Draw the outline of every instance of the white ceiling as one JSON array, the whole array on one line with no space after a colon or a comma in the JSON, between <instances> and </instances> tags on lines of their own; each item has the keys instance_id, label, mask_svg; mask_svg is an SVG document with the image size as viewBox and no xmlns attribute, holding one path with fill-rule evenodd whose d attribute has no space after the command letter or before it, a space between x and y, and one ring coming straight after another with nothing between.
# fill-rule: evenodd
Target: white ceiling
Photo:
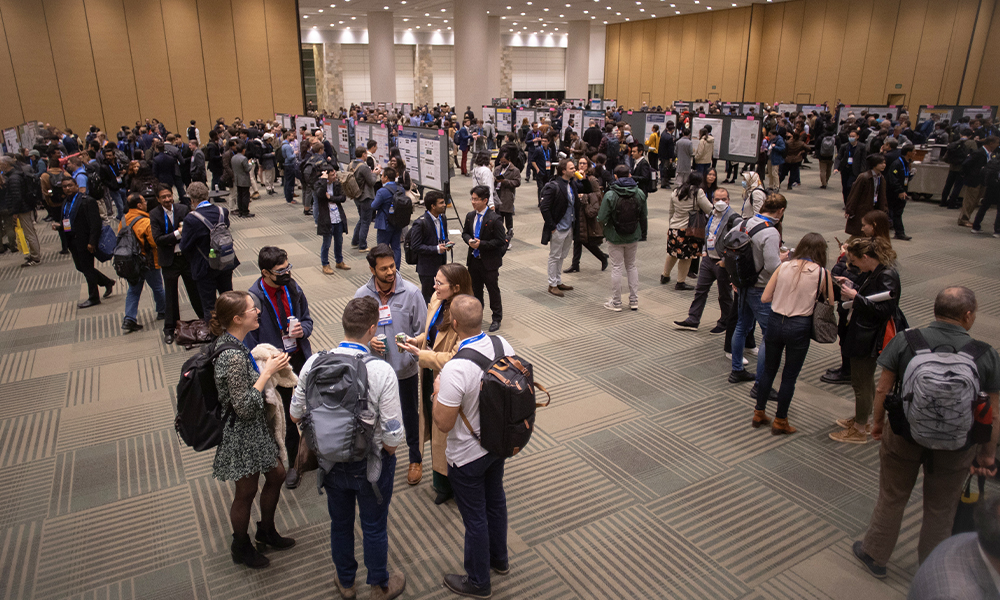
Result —
<instances>
[{"instance_id":1,"label":"white ceiling","mask_svg":"<svg viewBox=\"0 0 1000 600\"><path fill-rule=\"evenodd\" d=\"M503 33L540 33L565 34L569 20L590 20L594 26L632 21L748 6L754 2L748 0L518 0L487 0L488 14L503 17ZM462 0L299 0L302 29L367 29L366 14L370 12L392 11L397 31L449 31L453 25L453 2ZM788 0L765 0L769 2L780 2Z\"/></svg>"}]
</instances>

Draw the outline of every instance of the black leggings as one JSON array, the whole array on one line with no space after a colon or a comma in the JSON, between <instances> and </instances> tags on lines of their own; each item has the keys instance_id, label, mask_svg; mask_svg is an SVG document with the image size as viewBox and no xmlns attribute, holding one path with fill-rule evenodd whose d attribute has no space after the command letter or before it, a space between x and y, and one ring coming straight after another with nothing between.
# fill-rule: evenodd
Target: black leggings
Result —
<instances>
[{"instance_id":1,"label":"black leggings","mask_svg":"<svg viewBox=\"0 0 1000 600\"><path fill-rule=\"evenodd\" d=\"M255 473L236 481L236 489L230 512L230 519L234 535L239 536L246 535L248 530L252 505L258 489L259 473ZM265 524L273 524L276 508L280 495L281 487L285 477L285 469L279 462L276 466L266 473L264 486L261 492L260 506L261 522Z\"/></svg>"}]
</instances>

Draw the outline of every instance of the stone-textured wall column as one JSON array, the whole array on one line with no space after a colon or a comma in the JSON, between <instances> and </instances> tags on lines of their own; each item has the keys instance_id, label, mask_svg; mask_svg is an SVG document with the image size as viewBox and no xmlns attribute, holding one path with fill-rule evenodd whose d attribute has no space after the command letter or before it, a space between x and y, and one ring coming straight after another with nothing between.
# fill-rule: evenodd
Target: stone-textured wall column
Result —
<instances>
[{"instance_id":1,"label":"stone-textured wall column","mask_svg":"<svg viewBox=\"0 0 1000 600\"><path fill-rule=\"evenodd\" d=\"M565 64L565 76L566 98L575 99L588 97L589 81L590 35L590 21L570 21L569 26Z\"/></svg>"},{"instance_id":2,"label":"stone-textured wall column","mask_svg":"<svg viewBox=\"0 0 1000 600\"><path fill-rule=\"evenodd\" d=\"M372 102L396 102L396 75L394 45L394 24L392 11L367 12L369 62L370 66L370 78L371 98Z\"/></svg>"},{"instance_id":3,"label":"stone-textured wall column","mask_svg":"<svg viewBox=\"0 0 1000 600\"><path fill-rule=\"evenodd\" d=\"M498 97L507 98L513 98L513 90L512 81L513 67L512 48L509 46L503 46L501 52L501 60L500 58L501 67L500 88Z\"/></svg>"},{"instance_id":4,"label":"stone-textured wall column","mask_svg":"<svg viewBox=\"0 0 1000 600\"><path fill-rule=\"evenodd\" d=\"M317 110L322 110L327 107L325 88L326 75L325 68L325 53L323 44L310 44L313 56L316 91L317 100L316 101Z\"/></svg>"},{"instance_id":5,"label":"stone-textured wall column","mask_svg":"<svg viewBox=\"0 0 1000 600\"><path fill-rule=\"evenodd\" d=\"M342 44L338 43L324 43L325 55L324 65L325 69L325 87L326 107L329 112L336 111L345 106L343 82L343 71Z\"/></svg>"},{"instance_id":6,"label":"stone-textured wall column","mask_svg":"<svg viewBox=\"0 0 1000 600\"><path fill-rule=\"evenodd\" d=\"M425 104L432 106L434 97L433 74L432 45L428 44L418 44L415 46L414 69L414 104L421 106Z\"/></svg>"},{"instance_id":7,"label":"stone-textured wall column","mask_svg":"<svg viewBox=\"0 0 1000 600\"><path fill-rule=\"evenodd\" d=\"M487 88L488 98L500 97L501 79L501 58L502 46L500 33L502 22L499 16L490 16L488 19L488 29L486 41L487 77ZM473 107L477 115L480 113L478 107Z\"/></svg>"},{"instance_id":8,"label":"stone-textured wall column","mask_svg":"<svg viewBox=\"0 0 1000 600\"><path fill-rule=\"evenodd\" d=\"M455 87L455 108L459 115L471 106L478 115L481 107L489 103L489 95L487 87L487 76L488 68L484 68L490 58L485 42L488 38L488 18L487 11L489 7L486 0L457 0L453 3L455 16L454 37L454 47L455 65L454 69Z\"/></svg>"}]
</instances>

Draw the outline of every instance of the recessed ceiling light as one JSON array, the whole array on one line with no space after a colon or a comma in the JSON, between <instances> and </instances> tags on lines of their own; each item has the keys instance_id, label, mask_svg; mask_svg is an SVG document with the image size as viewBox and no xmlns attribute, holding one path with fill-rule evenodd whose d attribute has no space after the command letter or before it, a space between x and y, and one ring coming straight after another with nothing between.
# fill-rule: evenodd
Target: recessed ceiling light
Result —
<instances>
[{"instance_id":1,"label":"recessed ceiling light","mask_svg":"<svg viewBox=\"0 0 1000 600\"><path fill-rule=\"evenodd\" d=\"M389 10L389 6L384 6L383 9L385 10Z\"/></svg>"},{"instance_id":2,"label":"recessed ceiling light","mask_svg":"<svg viewBox=\"0 0 1000 600\"><path fill-rule=\"evenodd\" d=\"M319 14L320 13L324 12L324 9L318 9Z\"/></svg>"},{"instance_id":3,"label":"recessed ceiling light","mask_svg":"<svg viewBox=\"0 0 1000 600\"><path fill-rule=\"evenodd\" d=\"M626 16L625 21L628 21L631 20L627 17Z\"/></svg>"},{"instance_id":4,"label":"recessed ceiling light","mask_svg":"<svg viewBox=\"0 0 1000 600\"><path fill-rule=\"evenodd\" d=\"M589 11L585 10L582 12L585 14L589 14Z\"/></svg>"},{"instance_id":5,"label":"recessed ceiling light","mask_svg":"<svg viewBox=\"0 0 1000 600\"><path fill-rule=\"evenodd\" d=\"M430 16L429 13L424 13L426 14L423 16L428 17Z\"/></svg>"},{"instance_id":6,"label":"recessed ceiling light","mask_svg":"<svg viewBox=\"0 0 1000 600\"><path fill-rule=\"evenodd\" d=\"M511 6L507 6L506 8L507 10L511 10L512 7Z\"/></svg>"},{"instance_id":7,"label":"recessed ceiling light","mask_svg":"<svg viewBox=\"0 0 1000 600\"><path fill-rule=\"evenodd\" d=\"M404 18L403 20L404 22L408 22L409 20L409 18Z\"/></svg>"},{"instance_id":8,"label":"recessed ceiling light","mask_svg":"<svg viewBox=\"0 0 1000 600\"><path fill-rule=\"evenodd\" d=\"M302 19L303 18L304 19L308 19L308 15L303 15Z\"/></svg>"},{"instance_id":9,"label":"recessed ceiling light","mask_svg":"<svg viewBox=\"0 0 1000 600\"><path fill-rule=\"evenodd\" d=\"M335 8L335 5L333 4L330 5L331 8Z\"/></svg>"},{"instance_id":10,"label":"recessed ceiling light","mask_svg":"<svg viewBox=\"0 0 1000 600\"><path fill-rule=\"evenodd\" d=\"M674 8L677 6L674 4L670 4L670 7Z\"/></svg>"},{"instance_id":11,"label":"recessed ceiling light","mask_svg":"<svg viewBox=\"0 0 1000 600\"><path fill-rule=\"evenodd\" d=\"M331 22L330 27L333 27L336 26L332 23Z\"/></svg>"},{"instance_id":12,"label":"recessed ceiling light","mask_svg":"<svg viewBox=\"0 0 1000 600\"><path fill-rule=\"evenodd\" d=\"M512 29L509 29L510 32L514 32L514 29L510 28Z\"/></svg>"},{"instance_id":13,"label":"recessed ceiling light","mask_svg":"<svg viewBox=\"0 0 1000 600\"><path fill-rule=\"evenodd\" d=\"M603 24L606 24L604 25L608 24L608 21L604 21Z\"/></svg>"},{"instance_id":14,"label":"recessed ceiling light","mask_svg":"<svg viewBox=\"0 0 1000 600\"><path fill-rule=\"evenodd\" d=\"M621 14L621 12L616 12L616 14L615 12L616 16L620 16Z\"/></svg>"},{"instance_id":15,"label":"recessed ceiling light","mask_svg":"<svg viewBox=\"0 0 1000 600\"><path fill-rule=\"evenodd\" d=\"M345 27L345 30L349 31L350 29L349 25L348 27Z\"/></svg>"},{"instance_id":16,"label":"recessed ceiling light","mask_svg":"<svg viewBox=\"0 0 1000 600\"><path fill-rule=\"evenodd\" d=\"M675 14L681 14L681 12L679 11L675 11Z\"/></svg>"},{"instance_id":17,"label":"recessed ceiling light","mask_svg":"<svg viewBox=\"0 0 1000 600\"><path fill-rule=\"evenodd\" d=\"M343 24L344 22L345 21L341 20L337 22L340 24Z\"/></svg>"},{"instance_id":18,"label":"recessed ceiling light","mask_svg":"<svg viewBox=\"0 0 1000 600\"><path fill-rule=\"evenodd\" d=\"M559 28L557 27L553 29L556 31L559 31Z\"/></svg>"},{"instance_id":19,"label":"recessed ceiling light","mask_svg":"<svg viewBox=\"0 0 1000 600\"><path fill-rule=\"evenodd\" d=\"M448 29L446 30L450 30L453 28L450 26L446 28Z\"/></svg>"},{"instance_id":20,"label":"recessed ceiling light","mask_svg":"<svg viewBox=\"0 0 1000 600\"><path fill-rule=\"evenodd\" d=\"M550 10L547 8L543 8L543 11L547 12Z\"/></svg>"},{"instance_id":21,"label":"recessed ceiling light","mask_svg":"<svg viewBox=\"0 0 1000 600\"><path fill-rule=\"evenodd\" d=\"M444 23L448 23L449 21L448 19L444 19L443 21Z\"/></svg>"},{"instance_id":22,"label":"recessed ceiling light","mask_svg":"<svg viewBox=\"0 0 1000 600\"><path fill-rule=\"evenodd\" d=\"M591 15L593 16L589 17L592 19L596 19L596 16Z\"/></svg>"},{"instance_id":23,"label":"recessed ceiling light","mask_svg":"<svg viewBox=\"0 0 1000 600\"><path fill-rule=\"evenodd\" d=\"M517 26L517 22L515 22L511 23L515 26Z\"/></svg>"},{"instance_id":24,"label":"recessed ceiling light","mask_svg":"<svg viewBox=\"0 0 1000 600\"><path fill-rule=\"evenodd\" d=\"M710 6L705 7L708 9L706 10L712 10L712 7Z\"/></svg>"},{"instance_id":25,"label":"recessed ceiling light","mask_svg":"<svg viewBox=\"0 0 1000 600\"><path fill-rule=\"evenodd\" d=\"M611 10L611 7L610 6L606 6L607 11L608 10Z\"/></svg>"},{"instance_id":26,"label":"recessed ceiling light","mask_svg":"<svg viewBox=\"0 0 1000 600\"><path fill-rule=\"evenodd\" d=\"M412 28L407 28L407 31L412 31Z\"/></svg>"},{"instance_id":27,"label":"recessed ceiling light","mask_svg":"<svg viewBox=\"0 0 1000 600\"><path fill-rule=\"evenodd\" d=\"M738 5L736 3L732 3L732 6L735 7Z\"/></svg>"},{"instance_id":28,"label":"recessed ceiling light","mask_svg":"<svg viewBox=\"0 0 1000 600\"><path fill-rule=\"evenodd\" d=\"M562 14L560 14L559 17L562 18L565 16Z\"/></svg>"},{"instance_id":29,"label":"recessed ceiling light","mask_svg":"<svg viewBox=\"0 0 1000 600\"><path fill-rule=\"evenodd\" d=\"M355 20L358 18L354 16L353 17L352 15L351 20Z\"/></svg>"},{"instance_id":30,"label":"recessed ceiling light","mask_svg":"<svg viewBox=\"0 0 1000 600\"><path fill-rule=\"evenodd\" d=\"M654 14L649 15L652 17L650 18L656 18L656 15Z\"/></svg>"},{"instance_id":31,"label":"recessed ceiling light","mask_svg":"<svg viewBox=\"0 0 1000 600\"><path fill-rule=\"evenodd\" d=\"M639 9L640 12L644 12L644 9L642 8Z\"/></svg>"},{"instance_id":32,"label":"recessed ceiling light","mask_svg":"<svg viewBox=\"0 0 1000 600\"><path fill-rule=\"evenodd\" d=\"M416 29L420 29L420 26L416 26Z\"/></svg>"},{"instance_id":33,"label":"recessed ceiling light","mask_svg":"<svg viewBox=\"0 0 1000 600\"><path fill-rule=\"evenodd\" d=\"M315 29L313 30L317 29L317 26L312 26L312 29Z\"/></svg>"},{"instance_id":34,"label":"recessed ceiling light","mask_svg":"<svg viewBox=\"0 0 1000 600\"><path fill-rule=\"evenodd\" d=\"M538 18L538 21L542 21L543 19L542 18Z\"/></svg>"},{"instance_id":35,"label":"recessed ceiling light","mask_svg":"<svg viewBox=\"0 0 1000 600\"><path fill-rule=\"evenodd\" d=\"M446 12L446 10L447 9L444 8L440 9L440 12Z\"/></svg>"}]
</instances>

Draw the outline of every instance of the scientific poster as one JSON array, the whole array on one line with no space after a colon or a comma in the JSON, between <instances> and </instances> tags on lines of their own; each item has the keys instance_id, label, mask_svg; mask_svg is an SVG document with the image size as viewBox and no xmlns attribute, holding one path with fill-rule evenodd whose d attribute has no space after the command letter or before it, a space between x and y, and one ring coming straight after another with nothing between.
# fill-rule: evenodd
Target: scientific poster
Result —
<instances>
[{"instance_id":1,"label":"scientific poster","mask_svg":"<svg viewBox=\"0 0 1000 600\"><path fill-rule=\"evenodd\" d=\"M523 119L527 119L529 125L536 121L536 111L529 109L522 109L520 108L516 110L515 119L515 128L521 127L523 123Z\"/></svg>"},{"instance_id":2,"label":"scientific poster","mask_svg":"<svg viewBox=\"0 0 1000 600\"><path fill-rule=\"evenodd\" d=\"M338 153L347 157L349 162L353 157L351 155L350 149L349 128L346 120L343 120L338 123Z\"/></svg>"},{"instance_id":3,"label":"scientific poster","mask_svg":"<svg viewBox=\"0 0 1000 600\"><path fill-rule=\"evenodd\" d=\"M661 113L645 113L645 120L644 139L648 140L653 131L652 132L653 125L658 125L661 134L665 131L667 118L665 114Z\"/></svg>"},{"instance_id":4,"label":"scientific poster","mask_svg":"<svg viewBox=\"0 0 1000 600\"><path fill-rule=\"evenodd\" d=\"M750 113L750 109L753 109L754 114L759 115L760 113L760 103L744 103L740 106L742 106L742 113L745 115Z\"/></svg>"},{"instance_id":5,"label":"scientific poster","mask_svg":"<svg viewBox=\"0 0 1000 600\"><path fill-rule=\"evenodd\" d=\"M510 108L497 108L495 112L497 119L497 130L500 132L507 133L512 132L512 117Z\"/></svg>"},{"instance_id":6,"label":"scientific poster","mask_svg":"<svg viewBox=\"0 0 1000 600\"><path fill-rule=\"evenodd\" d=\"M604 110L608 110L607 109L616 107L616 101L615 99L612 99L608 100L603 100L603 101L602 105Z\"/></svg>"},{"instance_id":7,"label":"scientific poster","mask_svg":"<svg viewBox=\"0 0 1000 600\"><path fill-rule=\"evenodd\" d=\"M800 110L807 116L814 110L818 115L827 109L822 105L803 105Z\"/></svg>"},{"instance_id":8,"label":"scientific poster","mask_svg":"<svg viewBox=\"0 0 1000 600\"><path fill-rule=\"evenodd\" d=\"M583 121L585 122L582 127L582 131L586 131L590 126L590 121L593 120L598 128L603 129L606 117L604 112L599 110L593 111L584 111L583 116Z\"/></svg>"},{"instance_id":9,"label":"scientific poster","mask_svg":"<svg viewBox=\"0 0 1000 600\"><path fill-rule=\"evenodd\" d=\"M917 122L918 124L930 119L932 114L936 114L940 115L940 121L948 120L952 119L953 109L952 107L946 107L924 106L919 112Z\"/></svg>"},{"instance_id":10,"label":"scientific poster","mask_svg":"<svg viewBox=\"0 0 1000 600\"><path fill-rule=\"evenodd\" d=\"M991 108L992 107L987 106L983 107L967 108L963 110L963 116L967 116L971 119L991 117L992 113Z\"/></svg>"},{"instance_id":11,"label":"scientific poster","mask_svg":"<svg viewBox=\"0 0 1000 600\"><path fill-rule=\"evenodd\" d=\"M590 105L591 110L602 110L602 103L601 99L595 98L590 100L589 107Z\"/></svg>"},{"instance_id":12,"label":"scientific poster","mask_svg":"<svg viewBox=\"0 0 1000 600\"><path fill-rule=\"evenodd\" d=\"M696 114L707 114L709 111L710 102L695 102L691 104L691 111Z\"/></svg>"},{"instance_id":13,"label":"scientific poster","mask_svg":"<svg viewBox=\"0 0 1000 600\"><path fill-rule=\"evenodd\" d=\"M574 130L582 136L583 131L585 131L587 127L583 122L583 110L579 109L572 109L564 111L563 123L563 127L569 126L570 119L572 119L574 123Z\"/></svg>"},{"instance_id":14,"label":"scientific poster","mask_svg":"<svg viewBox=\"0 0 1000 600\"><path fill-rule=\"evenodd\" d=\"M354 144L355 148L365 148L368 140L370 139L370 125L366 123L356 122L355 125L355 142Z\"/></svg>"},{"instance_id":15,"label":"scientific poster","mask_svg":"<svg viewBox=\"0 0 1000 600\"><path fill-rule=\"evenodd\" d=\"M375 153L376 165L384 167L388 165L388 152L389 148L388 131L383 123L382 124L377 126L372 126L372 138L378 143L377 148Z\"/></svg>"},{"instance_id":16,"label":"scientific poster","mask_svg":"<svg viewBox=\"0 0 1000 600\"><path fill-rule=\"evenodd\" d=\"M443 181L441 180L442 158L440 149L442 145L437 138L429 139L422 135L419 141L420 163L420 171L422 175L422 185L429 188L439 190L443 190Z\"/></svg>"},{"instance_id":17,"label":"scientific poster","mask_svg":"<svg viewBox=\"0 0 1000 600\"><path fill-rule=\"evenodd\" d=\"M496 112L495 108L488 106L482 106L482 113L481 117L484 124L489 121L491 121L496 125Z\"/></svg>"},{"instance_id":18,"label":"scientific poster","mask_svg":"<svg viewBox=\"0 0 1000 600\"><path fill-rule=\"evenodd\" d=\"M325 141L329 141L332 145L334 140L333 125L332 123L325 123L322 127L324 134Z\"/></svg>"},{"instance_id":19,"label":"scientific poster","mask_svg":"<svg viewBox=\"0 0 1000 600\"><path fill-rule=\"evenodd\" d=\"M719 158L723 126L723 119L711 118L694 117L692 120L691 132L692 130L692 144L696 144L699 137L699 132L704 126L709 125L712 127L711 135L715 138L713 157L717 159Z\"/></svg>"},{"instance_id":20,"label":"scientific poster","mask_svg":"<svg viewBox=\"0 0 1000 600\"><path fill-rule=\"evenodd\" d=\"M751 157L756 156L759 143L760 121L756 120L733 118L730 123L728 150L728 154L744 157Z\"/></svg>"},{"instance_id":21,"label":"scientific poster","mask_svg":"<svg viewBox=\"0 0 1000 600\"><path fill-rule=\"evenodd\" d=\"M794 104L778 103L778 110L779 114L783 115L787 112L788 113L792 113L796 112L798 108L798 104Z\"/></svg>"},{"instance_id":22,"label":"scientific poster","mask_svg":"<svg viewBox=\"0 0 1000 600\"><path fill-rule=\"evenodd\" d=\"M20 151L20 145L18 139L16 128L3 129L3 139L7 152L18 154Z\"/></svg>"},{"instance_id":23,"label":"scientific poster","mask_svg":"<svg viewBox=\"0 0 1000 600\"><path fill-rule=\"evenodd\" d=\"M421 184L419 152L418 136L416 131L405 129L398 131L397 140L397 144L407 170L411 178L414 183Z\"/></svg>"}]
</instances>

